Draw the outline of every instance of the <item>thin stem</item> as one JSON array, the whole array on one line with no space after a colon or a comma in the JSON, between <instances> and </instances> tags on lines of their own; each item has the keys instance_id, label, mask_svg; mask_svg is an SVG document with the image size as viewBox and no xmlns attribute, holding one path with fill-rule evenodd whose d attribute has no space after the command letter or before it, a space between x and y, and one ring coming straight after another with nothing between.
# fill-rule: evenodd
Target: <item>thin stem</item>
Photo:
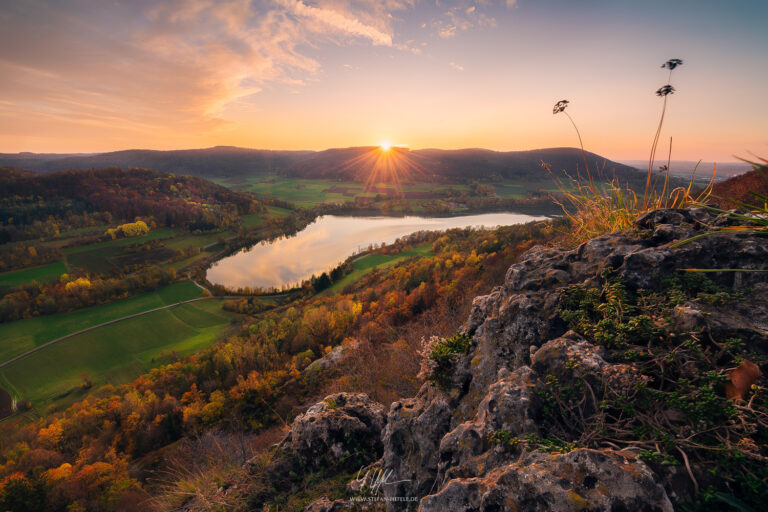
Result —
<instances>
[{"instance_id":1,"label":"thin stem","mask_svg":"<svg viewBox=\"0 0 768 512\"><path fill-rule=\"evenodd\" d=\"M648 195L650 187L652 174L653 164L654 161L659 138L663 123L665 114L667 100L667 96L664 96L662 111L660 119L652 145L645 191L643 205L645 210L648 206Z\"/></svg>"},{"instance_id":2,"label":"thin stem","mask_svg":"<svg viewBox=\"0 0 768 512\"><path fill-rule=\"evenodd\" d=\"M568 118L572 124L577 134L580 144L580 146L585 165L586 170L590 184L592 184L592 180L587 161L583 143L580 133L575 123L567 111L562 111Z\"/></svg>"},{"instance_id":3,"label":"thin stem","mask_svg":"<svg viewBox=\"0 0 768 512\"><path fill-rule=\"evenodd\" d=\"M666 175L662 192L661 196L663 201L666 203L666 193L669 181L671 160L672 142L672 137L670 137L669 147L668 158L666 169ZM665 203L665 207L669 207L669 205ZM674 204L671 206L674 207Z\"/></svg>"}]
</instances>

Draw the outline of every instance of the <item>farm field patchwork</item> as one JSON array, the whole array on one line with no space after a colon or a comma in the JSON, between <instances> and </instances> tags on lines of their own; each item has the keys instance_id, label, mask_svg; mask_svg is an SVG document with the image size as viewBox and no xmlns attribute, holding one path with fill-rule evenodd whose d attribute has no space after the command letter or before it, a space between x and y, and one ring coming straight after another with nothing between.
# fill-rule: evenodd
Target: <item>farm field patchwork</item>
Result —
<instances>
[{"instance_id":1,"label":"farm field patchwork","mask_svg":"<svg viewBox=\"0 0 768 512\"><path fill-rule=\"evenodd\" d=\"M111 261L126 254L123 246L160 239L168 238L175 235L176 231L172 229L160 229L143 236L104 242L71 248L62 249L70 268L83 268L92 272L108 272L118 261Z\"/></svg>"},{"instance_id":2,"label":"farm field patchwork","mask_svg":"<svg viewBox=\"0 0 768 512\"><path fill-rule=\"evenodd\" d=\"M0 324L0 363L17 355L61 336L108 321L169 304L203 296L202 291L189 280L170 285L159 290L108 304L102 305L62 314L41 316L9 323Z\"/></svg>"},{"instance_id":3,"label":"farm field patchwork","mask_svg":"<svg viewBox=\"0 0 768 512\"><path fill-rule=\"evenodd\" d=\"M234 189L245 190L261 197L270 197L294 203L302 207L310 207L325 203L341 203L354 200L356 196L372 198L379 194L386 196L396 197L398 193L393 185L384 183L375 184L367 188L364 183L356 182L339 182L334 180L306 179L278 176L238 179L219 179L214 181L220 184ZM404 186L401 191L407 199L429 199L438 197L441 193L449 190L458 191L469 189L466 185L456 184L409 183Z\"/></svg>"},{"instance_id":4,"label":"farm field patchwork","mask_svg":"<svg viewBox=\"0 0 768 512\"><path fill-rule=\"evenodd\" d=\"M177 306L95 329L62 341L30 355L0 370L0 386L13 394L37 405L49 403L80 387L85 371L94 385L125 383L159 364L158 357L173 352L182 355L202 349L218 338L233 315L223 311L219 300L210 300ZM105 311L111 305L99 307L105 315L98 318L80 318L80 328L87 327L87 321L98 323L109 320L109 316L120 317L137 309L144 310L200 295L200 290L191 283L185 282L167 287L157 292L136 298L131 304ZM53 335L50 325L33 334L44 340L44 334Z\"/></svg>"}]
</instances>

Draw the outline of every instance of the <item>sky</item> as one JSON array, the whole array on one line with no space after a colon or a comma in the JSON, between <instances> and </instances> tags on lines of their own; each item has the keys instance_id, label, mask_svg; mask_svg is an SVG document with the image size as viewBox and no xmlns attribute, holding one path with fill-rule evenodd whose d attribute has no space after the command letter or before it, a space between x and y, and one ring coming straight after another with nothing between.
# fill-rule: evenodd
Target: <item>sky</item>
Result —
<instances>
[{"instance_id":1,"label":"sky","mask_svg":"<svg viewBox=\"0 0 768 512\"><path fill-rule=\"evenodd\" d=\"M518 150L579 145L568 118L552 114L553 103L566 98L587 150L618 160L647 158L663 102L654 92L669 81L677 91L668 98L660 152L666 153L671 136L673 159L726 161L768 153L768 103L761 98L768 80L768 31L764 30L768 3L762 0L465 0L263 0L0 0L0 152L99 152L133 148L176 149L229 145L265 149L319 149L379 144L384 141L414 148L485 148L497 150ZM659 66L672 57L685 61L671 75Z\"/></svg>"}]
</instances>

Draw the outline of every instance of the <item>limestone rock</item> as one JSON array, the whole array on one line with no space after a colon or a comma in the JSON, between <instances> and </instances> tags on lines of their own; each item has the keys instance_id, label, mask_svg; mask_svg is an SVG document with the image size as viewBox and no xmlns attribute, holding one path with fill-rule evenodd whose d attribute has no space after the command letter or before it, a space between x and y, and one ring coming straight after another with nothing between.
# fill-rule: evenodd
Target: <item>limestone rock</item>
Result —
<instances>
[{"instance_id":1,"label":"limestone rock","mask_svg":"<svg viewBox=\"0 0 768 512\"><path fill-rule=\"evenodd\" d=\"M485 297L477 297L463 331L473 337L470 350L456 359L448 390L426 383L416 396L393 403L385 419L381 407L355 395L336 398L336 409L320 402L295 421L291 434L281 447L311 465L315 459L334 464L349 447L348 434L375 451L382 449L381 468L389 477L382 489L389 511L410 509L414 503L396 499L418 497L420 511L519 510L672 511L671 497L682 500L681 485L662 487L661 481L684 476L678 469L651 468L627 453L608 450L577 449L562 455L533 450L525 443L513 448L490 441L495 432L524 439L526 435L545 437L552 431L541 411L547 380L555 377L562 386L585 390L584 411L599 405L605 388L628 393L641 376L635 365L610 361L604 352L567 328L556 311L565 286L597 287L604 271L620 277L629 291L660 288L664 280L686 268L768 269L768 238L730 232L713 234L681 245L675 244L705 232L712 225L728 225L728 221L703 209L666 209L651 211L637 220L634 230L600 236L572 250L533 247L508 269L504 282ZM758 352L768 356L768 285L765 272L723 272L708 275L720 285L735 291L749 289L750 299L731 304L690 300L673 313L679 330L693 330L706 327L716 336L738 335ZM341 505L328 502L316 510L330 510ZM676 422L673 410L667 421ZM380 446L374 437L381 432Z\"/></svg>"},{"instance_id":2,"label":"limestone rock","mask_svg":"<svg viewBox=\"0 0 768 512\"><path fill-rule=\"evenodd\" d=\"M298 461L303 467L318 469L340 465L352 469L359 469L353 466L358 463L352 455L363 452L376 456L382 452L381 435L386 420L384 408L381 404L374 402L365 394L339 393L325 398L294 419L289 433L279 446L279 452Z\"/></svg>"},{"instance_id":3,"label":"limestone rock","mask_svg":"<svg viewBox=\"0 0 768 512\"><path fill-rule=\"evenodd\" d=\"M392 471L395 484L384 486L383 490L386 497L420 497L430 493L434 488L437 470L440 441L449 428L452 410L451 404L448 398L429 384L425 384L420 391L418 397L393 403L389 412L382 440L386 448L382 460L382 465L385 470Z\"/></svg>"},{"instance_id":4,"label":"limestone rock","mask_svg":"<svg viewBox=\"0 0 768 512\"><path fill-rule=\"evenodd\" d=\"M419 510L423 512L454 511L561 511L584 510L613 512L618 511L673 512L673 507L663 487L657 482L653 473L645 464L616 452L579 449L566 454L549 454L536 452L522 460L508 465L495 468L482 477L455 479L447 483L440 491L421 500Z\"/></svg>"}]
</instances>

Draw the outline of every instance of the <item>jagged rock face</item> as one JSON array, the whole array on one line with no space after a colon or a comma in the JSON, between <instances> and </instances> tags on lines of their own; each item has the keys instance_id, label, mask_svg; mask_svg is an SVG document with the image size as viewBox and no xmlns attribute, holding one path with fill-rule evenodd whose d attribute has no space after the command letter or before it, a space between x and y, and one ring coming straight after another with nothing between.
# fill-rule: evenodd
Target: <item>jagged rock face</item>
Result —
<instances>
[{"instance_id":1,"label":"jagged rock face","mask_svg":"<svg viewBox=\"0 0 768 512\"><path fill-rule=\"evenodd\" d=\"M383 434L382 441L387 448L382 459L383 466L398 476L392 480L398 482L385 486L387 496L422 496L433 492L437 470L440 440L449 429L452 410L450 400L432 387L424 384L417 398L395 402L391 407L387 420L388 424Z\"/></svg>"},{"instance_id":2,"label":"jagged rock face","mask_svg":"<svg viewBox=\"0 0 768 512\"><path fill-rule=\"evenodd\" d=\"M535 452L511 464L493 467L481 478L461 478L451 479L436 493L421 500L419 510L423 512L461 511L526 511L555 510L559 511L588 510L658 512L673 512L673 507L662 486L655 481L655 475L642 463L615 452L584 449L579 449L560 455Z\"/></svg>"},{"instance_id":3,"label":"jagged rock face","mask_svg":"<svg viewBox=\"0 0 768 512\"><path fill-rule=\"evenodd\" d=\"M357 457L349 457L357 453L366 453L375 457L382 452L381 435L386 418L384 407L364 394L338 393L325 398L294 419L289 433L279 446L278 452L282 454L281 458L305 468L315 469L353 465L346 469L358 469L355 465L359 464Z\"/></svg>"},{"instance_id":4,"label":"jagged rock face","mask_svg":"<svg viewBox=\"0 0 768 512\"><path fill-rule=\"evenodd\" d=\"M626 510L667 511L673 508L659 479L643 462L610 450L575 450L566 454L551 454L538 451L518 453L489 442L489 433L502 430L516 436L545 433L547 426L541 422L541 399L538 393L547 374L583 382L591 395L585 399L597 408L603 382L620 389L638 378L633 365L606 363L600 349L569 331L556 312L561 288L571 284L595 287L603 270L613 270L630 290L659 288L665 278L682 268L768 269L768 238L733 233L715 234L672 248L671 243L695 236L713 225L727 225L729 221L701 209L653 211L638 219L636 232L610 234L589 241L574 250L533 248L508 270L504 283L486 296L476 298L464 331L473 334L473 348L456 362L450 391L443 391L425 384L416 397L393 403L382 437L384 447L383 468L393 473L390 480L398 483L382 487L387 498L421 497L419 510ZM768 354L768 286L763 273L727 272L711 275L721 284L735 289L751 287L756 298L743 311L689 303L675 311L681 322L694 326L706 322L714 333L738 331L759 352ZM388 510L407 509L402 502L391 501Z\"/></svg>"}]
</instances>

